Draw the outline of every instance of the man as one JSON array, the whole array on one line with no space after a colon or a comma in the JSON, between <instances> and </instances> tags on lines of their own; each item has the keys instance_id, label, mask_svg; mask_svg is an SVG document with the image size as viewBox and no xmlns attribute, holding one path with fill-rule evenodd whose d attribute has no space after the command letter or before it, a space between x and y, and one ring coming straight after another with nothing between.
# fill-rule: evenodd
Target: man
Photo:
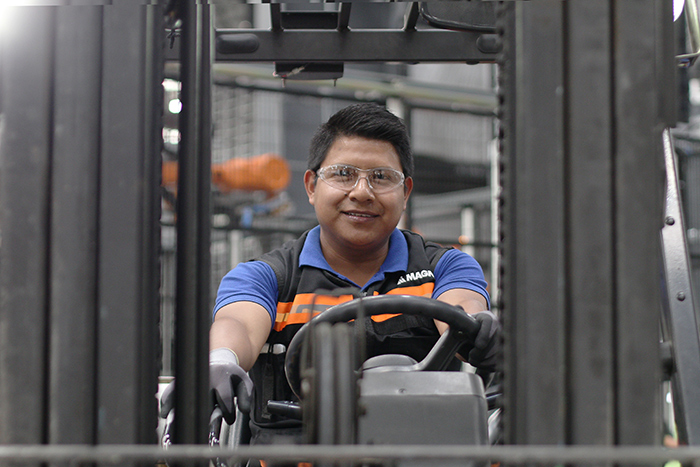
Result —
<instances>
[{"instance_id":1,"label":"man","mask_svg":"<svg viewBox=\"0 0 700 467\"><path fill-rule=\"evenodd\" d=\"M314 207L319 225L298 239L253 261L239 264L223 278L218 293L210 335L210 379L213 392L229 423L235 419L234 395L238 397L239 406L247 409L252 394L251 428L254 442L274 442L271 436L297 431L299 423L267 412L267 400L292 400L293 396L284 377L284 353L295 332L309 319L312 302L316 303L315 314L331 305L350 300L352 296L314 298L318 289L357 288L365 295L392 293L427 296L461 307L483 324L467 360L473 365L493 371L498 347L499 323L489 310L489 299L482 270L475 260L461 251L425 243L419 235L396 229L413 188L413 161L406 128L399 118L376 104L356 104L341 110L322 125L312 140L304 183L310 204ZM383 353L404 353L421 360L448 325L412 316L375 316L368 326L368 356Z\"/></svg>"}]
</instances>

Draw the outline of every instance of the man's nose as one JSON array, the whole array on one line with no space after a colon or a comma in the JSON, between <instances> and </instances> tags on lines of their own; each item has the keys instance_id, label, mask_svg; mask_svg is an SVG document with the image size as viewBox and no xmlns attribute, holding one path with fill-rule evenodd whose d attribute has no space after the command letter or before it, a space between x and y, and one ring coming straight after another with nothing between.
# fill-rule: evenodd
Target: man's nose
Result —
<instances>
[{"instance_id":1,"label":"man's nose","mask_svg":"<svg viewBox=\"0 0 700 467\"><path fill-rule=\"evenodd\" d=\"M351 191L355 195L361 194L366 197L374 197L374 193L368 177L366 176L361 176Z\"/></svg>"}]
</instances>

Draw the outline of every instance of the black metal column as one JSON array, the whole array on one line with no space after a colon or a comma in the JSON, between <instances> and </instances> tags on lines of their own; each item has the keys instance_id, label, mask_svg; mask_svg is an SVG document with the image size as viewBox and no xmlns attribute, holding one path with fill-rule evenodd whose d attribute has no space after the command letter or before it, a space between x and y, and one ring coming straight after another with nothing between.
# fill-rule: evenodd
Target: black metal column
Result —
<instances>
[{"instance_id":1,"label":"black metal column","mask_svg":"<svg viewBox=\"0 0 700 467\"><path fill-rule=\"evenodd\" d=\"M157 406L154 401L157 388L159 338L157 325L159 313L158 305L159 201L161 124L160 117L162 106L162 8L157 5L145 5L133 0L104 7L102 29L102 106L100 132L99 205L98 297L97 302L98 332L97 349L97 405L98 413L97 440L98 444L152 442L157 439L153 431L156 422Z\"/></svg>"},{"instance_id":2,"label":"black metal column","mask_svg":"<svg viewBox=\"0 0 700 467\"><path fill-rule=\"evenodd\" d=\"M668 123L661 97L666 94L665 88L674 88L675 80L659 82L660 70L675 66L672 61L660 54L657 45L664 40L664 32L672 22L672 12L661 8L666 1L648 0L640 2L618 0L613 4L614 34L613 116L614 120L614 221L615 225L614 264L615 349L616 438L617 444L661 444L660 403L660 376L659 325L661 305L661 286L658 272L661 267L660 231L663 225L664 189L664 164L661 133Z\"/></svg>"},{"instance_id":3,"label":"black metal column","mask_svg":"<svg viewBox=\"0 0 700 467\"><path fill-rule=\"evenodd\" d=\"M615 412L614 385L614 285L613 276L614 256L613 197L613 116L610 109L613 92L609 84L614 67L611 57L612 49L612 11L610 2L596 0L589 2L571 2L565 11L569 50L566 56L567 104L567 171L564 177L571 183L563 194L567 201L567 269L565 277L567 284L567 337L569 341L566 360L567 372L566 387L571 389L567 403L569 430L567 442L574 444L613 444Z\"/></svg>"},{"instance_id":4,"label":"black metal column","mask_svg":"<svg viewBox=\"0 0 700 467\"><path fill-rule=\"evenodd\" d=\"M12 18L9 38L3 38L2 60L3 130L0 146L0 234L0 444L43 444L148 443L156 441L157 412L158 340L159 171L161 131L162 7L135 1L106 6L21 7L8 10Z\"/></svg>"},{"instance_id":5,"label":"black metal column","mask_svg":"<svg viewBox=\"0 0 700 467\"><path fill-rule=\"evenodd\" d=\"M49 321L50 332L49 409L49 443L95 443L96 361L95 353L97 320L95 315L97 274L97 239L98 209L100 108L101 82L95 78L101 75L101 41L102 7L86 6L81 8L56 8L54 125L53 132L51 196L50 264L51 270Z\"/></svg>"},{"instance_id":6,"label":"black metal column","mask_svg":"<svg viewBox=\"0 0 700 467\"><path fill-rule=\"evenodd\" d=\"M34 444L46 441L45 421L48 349L45 344L48 335L49 271L47 246L49 242L49 198L51 159L53 52L52 48L54 11L50 8L31 8L17 7L6 10L6 14L22 28L12 28L4 38L2 53L2 85L4 126L0 148L0 227L1 231L0 262L0 443Z\"/></svg>"},{"instance_id":7,"label":"black metal column","mask_svg":"<svg viewBox=\"0 0 700 467\"><path fill-rule=\"evenodd\" d=\"M667 48L657 45L665 40L672 18L663 2L655 0L545 0L537 2L512 2L501 17L506 51L502 67L512 82L502 90L503 131L503 312L506 330L505 406L505 431L508 444L658 444L660 440L660 366L658 322L661 298L659 236L663 211L663 154L660 147L662 129L671 119L660 84L672 65Z\"/></svg>"},{"instance_id":8,"label":"black metal column","mask_svg":"<svg viewBox=\"0 0 700 467\"><path fill-rule=\"evenodd\" d=\"M208 5L199 5L192 1L184 1L182 15L181 72L183 106L179 122L182 136L178 156L177 246L175 332L175 369L176 393L174 442L182 444L199 444L207 442L207 430L210 407L208 377L208 331L211 323L210 278L210 246L211 136L211 29Z\"/></svg>"},{"instance_id":9,"label":"black metal column","mask_svg":"<svg viewBox=\"0 0 700 467\"><path fill-rule=\"evenodd\" d=\"M508 111L517 126L514 132L506 128L507 136L517 157L507 157L504 165L508 186L504 187L504 239L503 317L509 332L506 336L507 366L504 371L508 389L505 413L508 423L506 427L509 441L525 444L562 443L565 430L565 332L564 309L565 246L564 154L564 98L563 39L561 32L564 19L561 1L543 1L525 6L516 1L511 7L515 26L508 34L517 33L519 40L509 41L510 79L513 86L511 94L506 96ZM532 77L531 86L524 86L525 75Z\"/></svg>"}]
</instances>

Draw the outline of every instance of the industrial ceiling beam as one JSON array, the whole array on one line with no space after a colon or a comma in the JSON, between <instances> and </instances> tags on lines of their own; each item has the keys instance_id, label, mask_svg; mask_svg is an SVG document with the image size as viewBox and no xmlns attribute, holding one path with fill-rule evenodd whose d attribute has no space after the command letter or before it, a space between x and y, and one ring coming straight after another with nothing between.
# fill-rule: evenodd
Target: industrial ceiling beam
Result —
<instances>
[{"instance_id":1,"label":"industrial ceiling beam","mask_svg":"<svg viewBox=\"0 0 700 467\"><path fill-rule=\"evenodd\" d=\"M279 61L348 62L456 62L471 63L494 62L499 49L494 35L481 33L440 30L400 30L380 29L347 31L329 30L283 30L219 29L215 31L216 43L215 62L275 62Z\"/></svg>"}]
</instances>

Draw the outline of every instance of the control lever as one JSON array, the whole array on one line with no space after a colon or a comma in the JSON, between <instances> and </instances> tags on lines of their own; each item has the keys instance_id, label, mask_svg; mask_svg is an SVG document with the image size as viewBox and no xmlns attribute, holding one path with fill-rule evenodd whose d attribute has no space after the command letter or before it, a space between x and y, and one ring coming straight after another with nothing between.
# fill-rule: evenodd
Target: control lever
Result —
<instances>
[{"instance_id":1,"label":"control lever","mask_svg":"<svg viewBox=\"0 0 700 467\"><path fill-rule=\"evenodd\" d=\"M300 404L296 402L290 401L276 401L270 400L267 404L267 409L269 413L282 416L289 418L298 420L302 420L302 410Z\"/></svg>"}]
</instances>

